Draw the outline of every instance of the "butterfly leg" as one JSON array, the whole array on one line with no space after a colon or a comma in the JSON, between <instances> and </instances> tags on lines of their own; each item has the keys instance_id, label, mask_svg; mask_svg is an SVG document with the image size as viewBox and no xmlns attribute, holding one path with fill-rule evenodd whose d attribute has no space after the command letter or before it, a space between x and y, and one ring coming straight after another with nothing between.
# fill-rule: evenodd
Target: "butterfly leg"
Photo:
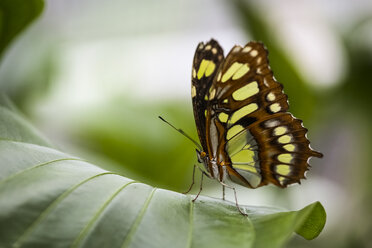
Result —
<instances>
[{"instance_id":1,"label":"butterfly leg","mask_svg":"<svg viewBox=\"0 0 372 248\"><path fill-rule=\"evenodd\" d=\"M237 200L237 196L235 188L222 182L220 182L222 185L233 190L234 192L236 206L238 210L240 213L241 214L244 216L248 216L249 215L245 213L241 210Z\"/></svg>"},{"instance_id":2,"label":"butterfly leg","mask_svg":"<svg viewBox=\"0 0 372 248\"><path fill-rule=\"evenodd\" d=\"M186 194L190 192L195 182L194 183L195 174L195 170L196 166L194 163L192 178L192 182L188 190L182 194Z\"/></svg>"},{"instance_id":3,"label":"butterfly leg","mask_svg":"<svg viewBox=\"0 0 372 248\"><path fill-rule=\"evenodd\" d=\"M197 201L196 200L199 196L202 190L202 187L204 174L203 172L201 176L200 189L198 193L194 199L191 201L193 202Z\"/></svg>"},{"instance_id":4,"label":"butterfly leg","mask_svg":"<svg viewBox=\"0 0 372 248\"><path fill-rule=\"evenodd\" d=\"M225 200L225 187L226 186L222 185L222 199Z\"/></svg>"}]
</instances>

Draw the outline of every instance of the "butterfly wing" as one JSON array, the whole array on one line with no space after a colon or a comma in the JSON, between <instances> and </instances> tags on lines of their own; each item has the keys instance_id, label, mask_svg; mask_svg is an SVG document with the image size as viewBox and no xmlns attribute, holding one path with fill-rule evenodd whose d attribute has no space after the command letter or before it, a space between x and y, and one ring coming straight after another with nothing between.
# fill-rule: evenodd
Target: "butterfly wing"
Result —
<instances>
[{"instance_id":1,"label":"butterfly wing","mask_svg":"<svg viewBox=\"0 0 372 248\"><path fill-rule=\"evenodd\" d=\"M245 47L235 46L230 52L219 68L216 76L209 90L208 101L202 104L203 109L207 106L207 125L202 131L207 130L206 146L210 148L212 153L217 159L222 158L226 160L229 177L238 183L254 188L272 183L280 187L285 187L289 184L299 182L308 168L308 160L311 156L322 157L322 154L311 149L306 134L307 130L302 125L302 121L295 118L288 112L288 105L287 96L282 92L283 87L274 77L268 63L268 53L262 43L250 42ZM199 122L204 120L204 112L198 112ZM208 132L214 124L216 132ZM200 111L201 108L194 105L194 110Z\"/></svg>"},{"instance_id":2,"label":"butterfly wing","mask_svg":"<svg viewBox=\"0 0 372 248\"><path fill-rule=\"evenodd\" d=\"M206 119L205 112L207 108L207 103L206 96L212 84L213 80L220 65L224 58L223 54L223 50L220 46L217 41L212 39L205 44L203 42L199 43L194 56L192 72L192 87L191 91L192 95L193 110L198 134L200 141L204 151L208 150L207 149L206 138Z\"/></svg>"}]
</instances>

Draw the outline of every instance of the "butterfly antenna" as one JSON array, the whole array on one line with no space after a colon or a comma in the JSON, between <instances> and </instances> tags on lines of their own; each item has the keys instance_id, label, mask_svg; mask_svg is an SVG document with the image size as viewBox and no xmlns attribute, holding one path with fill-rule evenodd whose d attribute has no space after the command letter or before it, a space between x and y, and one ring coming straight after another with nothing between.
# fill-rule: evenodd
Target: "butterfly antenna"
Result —
<instances>
[{"instance_id":1,"label":"butterfly antenna","mask_svg":"<svg viewBox=\"0 0 372 248\"><path fill-rule=\"evenodd\" d=\"M166 123L174 129L183 135L195 144L199 149L201 151L203 150L200 144L193 139L181 129L179 129L174 126L170 123L160 116L158 116L162 121Z\"/></svg>"}]
</instances>

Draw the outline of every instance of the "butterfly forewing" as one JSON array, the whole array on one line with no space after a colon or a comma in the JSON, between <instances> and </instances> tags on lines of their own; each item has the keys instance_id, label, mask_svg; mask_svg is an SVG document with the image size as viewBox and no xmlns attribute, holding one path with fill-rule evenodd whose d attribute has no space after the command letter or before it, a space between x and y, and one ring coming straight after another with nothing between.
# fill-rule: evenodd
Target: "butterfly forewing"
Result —
<instances>
[{"instance_id":1,"label":"butterfly forewing","mask_svg":"<svg viewBox=\"0 0 372 248\"><path fill-rule=\"evenodd\" d=\"M268 63L268 52L260 42L250 42L245 47L235 46L229 53L224 60L215 60L208 58L218 64L218 70L213 71L213 78L193 80L193 85L196 91L193 98L195 119L198 127L199 136L204 150L222 166L226 166L230 178L246 186L254 188L271 183L284 188L289 184L299 182L308 168L308 159L312 156L322 157L321 153L311 150L306 134L307 130L302 125L302 121L295 118L288 112L288 105L287 96L282 92L283 86L275 80ZM198 61L199 66L203 60L204 52L197 52L194 61ZM218 180L224 180L221 176Z\"/></svg>"},{"instance_id":2,"label":"butterfly forewing","mask_svg":"<svg viewBox=\"0 0 372 248\"><path fill-rule=\"evenodd\" d=\"M192 90L191 88L194 117L196 124L198 135L202 146L205 151L207 150L206 139L206 119L207 101L206 96L212 84L213 80L220 65L224 58L223 54L223 50L220 46L214 39L205 44L203 43L199 43L194 56L192 72Z\"/></svg>"}]
</instances>

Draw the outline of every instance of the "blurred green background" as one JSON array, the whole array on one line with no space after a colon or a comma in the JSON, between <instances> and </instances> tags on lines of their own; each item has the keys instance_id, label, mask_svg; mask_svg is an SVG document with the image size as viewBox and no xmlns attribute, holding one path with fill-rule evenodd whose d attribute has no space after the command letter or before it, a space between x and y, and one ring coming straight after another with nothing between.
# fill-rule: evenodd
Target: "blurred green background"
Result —
<instances>
[{"instance_id":1,"label":"blurred green background","mask_svg":"<svg viewBox=\"0 0 372 248\"><path fill-rule=\"evenodd\" d=\"M227 53L234 44L244 45L251 40L260 40L268 47L271 66L278 81L283 83L285 93L289 94L290 110L296 117L303 119L313 148L324 153L324 158L311 160L312 167L303 183L283 190L270 186L252 190L237 186L240 204L269 205L297 209L318 200L325 206L328 216L326 227L320 237L310 243L298 237L292 240L288 247L371 247L370 234L372 230L372 128L371 93L372 85L372 1L298 1L292 0L238 1L191 0L185 1L163 0L159 1L78 0L74 1L47 1L42 16L22 33L6 52L0 70L0 91L5 92L38 128L55 144L63 150L82 157L105 168L155 186L182 192L190 185L193 165L197 161L193 144L156 118L161 115L197 139L192 112L190 92L191 64L196 45L213 37L219 41ZM218 183L206 179L203 195L221 197L221 189ZM232 200L234 196L229 192L228 198Z\"/></svg>"}]
</instances>

